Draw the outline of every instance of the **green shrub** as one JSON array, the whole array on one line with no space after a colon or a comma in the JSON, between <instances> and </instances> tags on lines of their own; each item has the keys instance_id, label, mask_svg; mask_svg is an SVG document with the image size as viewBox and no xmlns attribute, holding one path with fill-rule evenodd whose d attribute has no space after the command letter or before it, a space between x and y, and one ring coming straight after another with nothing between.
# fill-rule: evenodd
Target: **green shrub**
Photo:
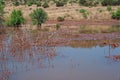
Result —
<instances>
[{"instance_id":1,"label":"green shrub","mask_svg":"<svg viewBox=\"0 0 120 80\"><path fill-rule=\"evenodd\" d=\"M107 6L107 11L112 11L112 7L111 6Z\"/></svg>"},{"instance_id":2,"label":"green shrub","mask_svg":"<svg viewBox=\"0 0 120 80\"><path fill-rule=\"evenodd\" d=\"M79 5L90 6L97 6L95 5L99 4L98 0L79 0Z\"/></svg>"},{"instance_id":3,"label":"green shrub","mask_svg":"<svg viewBox=\"0 0 120 80\"><path fill-rule=\"evenodd\" d=\"M79 5L85 5L86 4L86 0L79 0Z\"/></svg>"},{"instance_id":4,"label":"green shrub","mask_svg":"<svg viewBox=\"0 0 120 80\"><path fill-rule=\"evenodd\" d=\"M2 0L0 0L1 5L5 5L5 2Z\"/></svg>"},{"instance_id":5,"label":"green shrub","mask_svg":"<svg viewBox=\"0 0 120 80\"><path fill-rule=\"evenodd\" d=\"M80 9L80 13L85 13L87 11L84 9Z\"/></svg>"},{"instance_id":6,"label":"green shrub","mask_svg":"<svg viewBox=\"0 0 120 80\"><path fill-rule=\"evenodd\" d=\"M59 17L58 16L57 21L64 21L65 20L64 17Z\"/></svg>"},{"instance_id":7,"label":"green shrub","mask_svg":"<svg viewBox=\"0 0 120 80\"><path fill-rule=\"evenodd\" d=\"M0 26L1 26L4 20L4 16L3 18L4 12L4 5L2 1L3 0L0 0Z\"/></svg>"},{"instance_id":8,"label":"green shrub","mask_svg":"<svg viewBox=\"0 0 120 80\"><path fill-rule=\"evenodd\" d=\"M56 24L56 30L60 29L61 25L60 27L60 24Z\"/></svg>"},{"instance_id":9,"label":"green shrub","mask_svg":"<svg viewBox=\"0 0 120 80\"><path fill-rule=\"evenodd\" d=\"M120 5L120 0L103 0L101 4L104 6L115 5Z\"/></svg>"},{"instance_id":10,"label":"green shrub","mask_svg":"<svg viewBox=\"0 0 120 80\"><path fill-rule=\"evenodd\" d=\"M57 1L56 3L56 7L60 7L65 5L66 4L62 1Z\"/></svg>"},{"instance_id":11,"label":"green shrub","mask_svg":"<svg viewBox=\"0 0 120 80\"><path fill-rule=\"evenodd\" d=\"M117 11L112 13L112 19L115 19L120 20L120 8L118 8Z\"/></svg>"},{"instance_id":12,"label":"green shrub","mask_svg":"<svg viewBox=\"0 0 120 80\"><path fill-rule=\"evenodd\" d=\"M73 5L71 4L76 3L78 2L75 0L70 0L69 3L69 4Z\"/></svg>"},{"instance_id":13,"label":"green shrub","mask_svg":"<svg viewBox=\"0 0 120 80\"><path fill-rule=\"evenodd\" d=\"M28 6L32 6L33 4L33 2L32 1L28 1L26 2Z\"/></svg>"},{"instance_id":14,"label":"green shrub","mask_svg":"<svg viewBox=\"0 0 120 80\"><path fill-rule=\"evenodd\" d=\"M87 19L88 18L87 13L84 13L82 14L85 19Z\"/></svg>"},{"instance_id":15,"label":"green shrub","mask_svg":"<svg viewBox=\"0 0 120 80\"><path fill-rule=\"evenodd\" d=\"M46 12L42 9L40 8L41 9L37 9L32 12L31 12L30 16L33 23L34 24L35 24L39 27L41 27L41 24L45 22L46 21L48 17Z\"/></svg>"},{"instance_id":16,"label":"green shrub","mask_svg":"<svg viewBox=\"0 0 120 80\"><path fill-rule=\"evenodd\" d=\"M46 2L41 6L44 8L48 8L49 6L47 2Z\"/></svg>"},{"instance_id":17,"label":"green shrub","mask_svg":"<svg viewBox=\"0 0 120 80\"><path fill-rule=\"evenodd\" d=\"M105 10L98 8L98 12L101 13Z\"/></svg>"},{"instance_id":18,"label":"green shrub","mask_svg":"<svg viewBox=\"0 0 120 80\"><path fill-rule=\"evenodd\" d=\"M36 2L37 7L41 6L43 4L39 1Z\"/></svg>"},{"instance_id":19,"label":"green shrub","mask_svg":"<svg viewBox=\"0 0 120 80\"><path fill-rule=\"evenodd\" d=\"M12 4L15 6L19 6L21 4L17 1L16 1Z\"/></svg>"},{"instance_id":20,"label":"green shrub","mask_svg":"<svg viewBox=\"0 0 120 80\"><path fill-rule=\"evenodd\" d=\"M80 9L80 13L82 13L83 17L86 19L89 17L86 15L90 14L84 9Z\"/></svg>"},{"instance_id":21,"label":"green shrub","mask_svg":"<svg viewBox=\"0 0 120 80\"><path fill-rule=\"evenodd\" d=\"M25 23L25 20L21 11L22 10L13 10L11 14L9 20L8 18L7 25L10 26L17 27L21 26L21 24Z\"/></svg>"}]
</instances>

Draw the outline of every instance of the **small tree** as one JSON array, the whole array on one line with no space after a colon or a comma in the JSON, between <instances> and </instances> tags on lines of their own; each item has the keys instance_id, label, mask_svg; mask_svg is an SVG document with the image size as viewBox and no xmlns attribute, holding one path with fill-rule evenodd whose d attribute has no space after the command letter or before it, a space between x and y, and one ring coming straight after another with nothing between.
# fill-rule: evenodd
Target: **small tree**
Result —
<instances>
[{"instance_id":1,"label":"small tree","mask_svg":"<svg viewBox=\"0 0 120 80\"><path fill-rule=\"evenodd\" d=\"M10 26L18 27L21 26L22 23L25 23L25 20L21 11L22 10L13 10L10 16L10 17L7 22L7 25Z\"/></svg>"},{"instance_id":2,"label":"small tree","mask_svg":"<svg viewBox=\"0 0 120 80\"><path fill-rule=\"evenodd\" d=\"M40 8L41 9L37 9L32 12L31 12L30 16L32 20L33 24L35 24L39 27L41 27L41 24L45 22L47 19L47 14L44 10Z\"/></svg>"}]
</instances>

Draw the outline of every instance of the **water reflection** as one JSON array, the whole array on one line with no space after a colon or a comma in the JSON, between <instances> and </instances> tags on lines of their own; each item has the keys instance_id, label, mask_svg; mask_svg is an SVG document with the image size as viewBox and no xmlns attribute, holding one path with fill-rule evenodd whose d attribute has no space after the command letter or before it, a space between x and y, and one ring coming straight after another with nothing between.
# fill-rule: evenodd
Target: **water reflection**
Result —
<instances>
[{"instance_id":1,"label":"water reflection","mask_svg":"<svg viewBox=\"0 0 120 80\"><path fill-rule=\"evenodd\" d=\"M117 72L119 75L118 67L114 70L116 71L111 70L110 70L111 74L106 74L110 72L108 71L101 67L108 67L106 68L111 69L108 65L103 62L107 60L105 59L113 59L120 60L119 52L117 53L115 52L120 50L119 47L120 40L80 40L75 40L74 37L67 36L69 32L49 32L45 32L39 31L34 33L34 32L27 30L16 30L14 31L10 31L5 34L1 34L0 37L0 80L35 80L33 79L38 80L40 79L45 80L67 80L65 79L74 80L80 80L78 79L87 80L96 80L100 78L102 80L118 80L115 75L114 75L113 74ZM118 44L118 46L114 47L112 43ZM95 73L99 73L96 76L98 77L90 77L95 75ZM113 75L110 78L106 78L106 76L110 76L108 75ZM104 69L104 72L99 72L103 69ZM117 66L113 67L111 68L113 69ZM99 76L102 75L102 78ZM88 76L87 78L84 76ZM120 65L119 62L118 65ZM104 75L101 74L105 73L104 74Z\"/></svg>"},{"instance_id":2,"label":"water reflection","mask_svg":"<svg viewBox=\"0 0 120 80\"><path fill-rule=\"evenodd\" d=\"M120 51L118 51L119 49L120 44L118 43L111 43L113 44L109 44L108 53L109 54L105 57L112 60L116 62L120 61Z\"/></svg>"}]
</instances>

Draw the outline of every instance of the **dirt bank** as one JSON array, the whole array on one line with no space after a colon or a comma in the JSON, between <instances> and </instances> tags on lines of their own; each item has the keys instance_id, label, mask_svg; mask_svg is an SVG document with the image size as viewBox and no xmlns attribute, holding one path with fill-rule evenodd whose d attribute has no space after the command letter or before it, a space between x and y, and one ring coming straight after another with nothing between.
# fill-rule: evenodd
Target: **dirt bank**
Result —
<instances>
[{"instance_id":1,"label":"dirt bank","mask_svg":"<svg viewBox=\"0 0 120 80\"><path fill-rule=\"evenodd\" d=\"M66 20L62 22L61 22L54 20L49 20L45 23L48 24L60 24L66 26L73 26L86 25L120 25L120 20Z\"/></svg>"}]
</instances>

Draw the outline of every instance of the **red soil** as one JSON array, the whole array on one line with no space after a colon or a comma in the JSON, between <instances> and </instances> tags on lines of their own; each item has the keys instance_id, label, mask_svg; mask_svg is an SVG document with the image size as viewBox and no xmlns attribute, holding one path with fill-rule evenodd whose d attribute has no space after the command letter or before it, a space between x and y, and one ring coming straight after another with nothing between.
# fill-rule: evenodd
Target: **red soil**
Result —
<instances>
[{"instance_id":1,"label":"red soil","mask_svg":"<svg viewBox=\"0 0 120 80\"><path fill-rule=\"evenodd\" d=\"M52 24L57 24L57 23L67 26L72 26L85 25L120 25L120 20L78 20L80 21L74 20L66 20L61 22L54 20L49 20L45 23Z\"/></svg>"}]
</instances>

